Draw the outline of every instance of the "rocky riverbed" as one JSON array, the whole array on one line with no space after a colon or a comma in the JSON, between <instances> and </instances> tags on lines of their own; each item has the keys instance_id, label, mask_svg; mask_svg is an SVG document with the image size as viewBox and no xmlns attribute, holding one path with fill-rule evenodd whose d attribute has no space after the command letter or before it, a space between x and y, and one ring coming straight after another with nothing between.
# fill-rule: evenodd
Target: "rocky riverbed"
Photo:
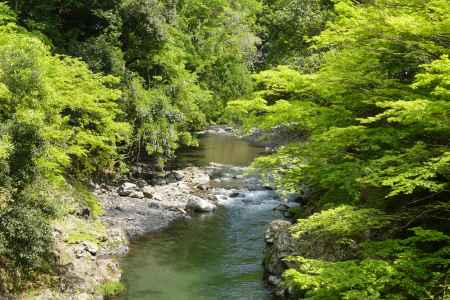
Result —
<instances>
[{"instance_id":1,"label":"rocky riverbed","mask_svg":"<svg viewBox=\"0 0 450 300\"><path fill-rule=\"evenodd\" d=\"M204 168L190 167L167 173L157 179L129 178L118 185L92 184L92 192L103 208L103 214L95 220L89 216L93 213L86 209L67 216L53 224L55 241L54 253L59 265L58 281L55 286L23 295L20 299L37 299L41 300L60 299L83 300L102 299L102 285L121 281L121 272L119 258L128 252L129 241L150 232L164 229L173 221L183 218L189 218L196 213L210 213L223 203L225 198L239 197L241 192L263 188L256 178L243 176L244 168L234 167L211 163ZM223 188L225 181L227 188Z\"/></svg>"}]
</instances>

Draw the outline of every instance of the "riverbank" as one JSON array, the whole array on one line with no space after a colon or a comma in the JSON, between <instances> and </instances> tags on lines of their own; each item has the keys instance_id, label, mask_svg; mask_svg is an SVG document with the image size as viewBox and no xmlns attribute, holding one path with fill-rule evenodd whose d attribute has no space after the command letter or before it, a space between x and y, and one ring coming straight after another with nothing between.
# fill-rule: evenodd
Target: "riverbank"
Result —
<instances>
[{"instance_id":1,"label":"riverbank","mask_svg":"<svg viewBox=\"0 0 450 300\"><path fill-rule=\"evenodd\" d=\"M114 289L120 290L121 269L119 263L119 258L127 253L130 240L152 231L161 230L177 219L188 218L194 213L214 210L217 205L217 201L209 191L210 174L221 167L213 166L206 168L191 167L167 174L164 179L160 178L160 184L151 184L142 178L136 179L130 179L117 186L112 186L104 184L92 186L92 193L99 202L103 211L103 215L96 219L92 218L92 211L85 208L80 212L76 212L54 222L53 226L54 244L54 253L58 267L57 282L51 287L26 293L18 298L29 300L63 299L80 300L102 299Z\"/></svg>"},{"instance_id":2,"label":"riverbank","mask_svg":"<svg viewBox=\"0 0 450 300\"><path fill-rule=\"evenodd\" d=\"M156 180L146 180L142 178L128 179L119 185L92 184L92 193L102 206L103 214L97 219L92 218L92 211L85 209L66 216L53 224L53 232L55 242L54 251L58 266L57 284L49 288L29 292L17 298L28 300L64 299L79 300L98 300L115 290L120 290L122 272L119 259L128 253L130 241L151 232L163 230L176 220L191 218L193 214L210 212L223 205L230 199L241 197L245 192L265 189L256 178L244 176L245 168L212 163L204 167L189 167L168 173Z\"/></svg>"}]
</instances>

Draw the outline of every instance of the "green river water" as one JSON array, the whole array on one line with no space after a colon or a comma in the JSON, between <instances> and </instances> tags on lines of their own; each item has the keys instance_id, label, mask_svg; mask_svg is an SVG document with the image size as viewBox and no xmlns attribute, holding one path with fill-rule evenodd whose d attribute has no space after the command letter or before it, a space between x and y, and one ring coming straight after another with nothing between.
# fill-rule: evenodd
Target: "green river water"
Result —
<instances>
[{"instance_id":1,"label":"green river water","mask_svg":"<svg viewBox=\"0 0 450 300\"><path fill-rule=\"evenodd\" d=\"M240 197L227 199L224 205L213 214L197 216L189 220L177 221L164 231L150 234L132 243L129 255L123 260L124 280L127 291L119 300L159 300L248 299L261 300L272 299L262 280L263 272L261 265L264 245L264 232L271 220L278 217L272 209L280 203L272 191L262 189L244 192ZM204 165L210 162L242 166L248 165L262 150L234 137L207 135L201 139L200 147L194 151L187 152L180 155L179 162L184 165L189 164Z\"/></svg>"}]
</instances>

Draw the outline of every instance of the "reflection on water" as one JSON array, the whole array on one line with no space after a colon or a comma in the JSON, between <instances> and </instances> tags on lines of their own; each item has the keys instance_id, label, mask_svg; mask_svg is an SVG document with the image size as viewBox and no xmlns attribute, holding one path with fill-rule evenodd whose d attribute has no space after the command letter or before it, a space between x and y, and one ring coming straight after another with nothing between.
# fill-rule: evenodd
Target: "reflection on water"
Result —
<instances>
[{"instance_id":1,"label":"reflection on water","mask_svg":"<svg viewBox=\"0 0 450 300\"><path fill-rule=\"evenodd\" d=\"M200 166L205 165L211 162L239 166L248 166L256 157L264 152L263 148L252 145L243 140L230 136L215 135L207 134L207 135L200 137L200 146L193 151L187 151L178 155L177 162L177 166L195 165Z\"/></svg>"},{"instance_id":2,"label":"reflection on water","mask_svg":"<svg viewBox=\"0 0 450 300\"><path fill-rule=\"evenodd\" d=\"M271 299L262 282L262 258L264 243L264 232L269 222L275 218L273 208L280 204L273 191L248 191L235 198L228 198L224 203L225 207L218 209L214 214L197 216L190 220L178 221L164 231L151 234L132 244L130 253L123 261L125 283L128 291L119 299L124 300L245 300L266 300ZM183 164L189 163L200 165L210 162L239 165L247 165L261 152L261 148L254 147L236 138L219 136L205 136L201 141L201 148L190 153L182 155Z\"/></svg>"}]
</instances>

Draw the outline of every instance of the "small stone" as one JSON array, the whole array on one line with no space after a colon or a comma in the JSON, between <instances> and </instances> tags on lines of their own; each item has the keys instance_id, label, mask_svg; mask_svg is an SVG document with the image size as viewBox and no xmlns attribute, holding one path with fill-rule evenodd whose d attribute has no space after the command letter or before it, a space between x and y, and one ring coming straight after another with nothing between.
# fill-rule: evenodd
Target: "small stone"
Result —
<instances>
[{"instance_id":1,"label":"small stone","mask_svg":"<svg viewBox=\"0 0 450 300\"><path fill-rule=\"evenodd\" d=\"M136 183L139 188L142 188L148 185L147 181L143 179L140 179L136 180Z\"/></svg>"},{"instance_id":2,"label":"small stone","mask_svg":"<svg viewBox=\"0 0 450 300\"><path fill-rule=\"evenodd\" d=\"M128 196L133 192L138 190L138 188L136 184L128 182L124 182L118 190L118 194L121 196Z\"/></svg>"},{"instance_id":3,"label":"small stone","mask_svg":"<svg viewBox=\"0 0 450 300\"><path fill-rule=\"evenodd\" d=\"M87 241L83 241L85 242L82 242L82 246L84 246L84 250L88 252L92 255L94 256L96 255L98 251L98 247L95 243Z\"/></svg>"},{"instance_id":4,"label":"small stone","mask_svg":"<svg viewBox=\"0 0 450 300\"><path fill-rule=\"evenodd\" d=\"M153 201L149 203L148 206L150 208L159 209L161 207L159 203Z\"/></svg>"},{"instance_id":5,"label":"small stone","mask_svg":"<svg viewBox=\"0 0 450 300\"><path fill-rule=\"evenodd\" d=\"M154 190L152 186L144 186L142 189L142 191L144 195L147 198L151 198L149 199L153 198L153 196Z\"/></svg>"},{"instance_id":6,"label":"small stone","mask_svg":"<svg viewBox=\"0 0 450 300\"><path fill-rule=\"evenodd\" d=\"M84 257L86 253L84 249L82 248L78 248L76 249L75 250L75 257L79 259L80 258Z\"/></svg>"},{"instance_id":7,"label":"small stone","mask_svg":"<svg viewBox=\"0 0 450 300\"><path fill-rule=\"evenodd\" d=\"M180 181L184 179L184 174L182 172L178 171L174 171L173 174L176 180Z\"/></svg>"},{"instance_id":8,"label":"small stone","mask_svg":"<svg viewBox=\"0 0 450 300\"><path fill-rule=\"evenodd\" d=\"M131 198L136 198L140 199L144 198L144 193L140 191L132 191L128 196Z\"/></svg>"},{"instance_id":9,"label":"small stone","mask_svg":"<svg viewBox=\"0 0 450 300\"><path fill-rule=\"evenodd\" d=\"M197 185L196 188L200 190L205 191L209 189L209 187L205 184L199 184L201 185Z\"/></svg>"}]
</instances>

